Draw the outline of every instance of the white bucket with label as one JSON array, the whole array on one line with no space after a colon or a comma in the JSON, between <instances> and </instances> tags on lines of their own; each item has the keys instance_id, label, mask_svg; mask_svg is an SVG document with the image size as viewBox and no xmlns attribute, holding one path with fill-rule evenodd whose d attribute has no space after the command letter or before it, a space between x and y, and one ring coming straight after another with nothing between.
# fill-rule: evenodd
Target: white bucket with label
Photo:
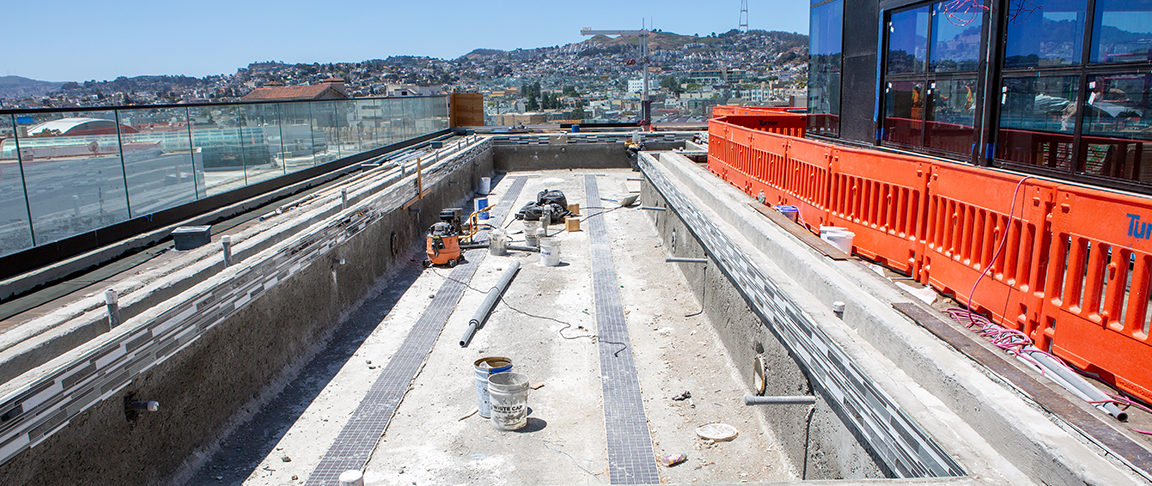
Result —
<instances>
[{"instance_id":1,"label":"white bucket with label","mask_svg":"<svg viewBox=\"0 0 1152 486\"><path fill-rule=\"evenodd\" d=\"M510 358L496 356L478 359L474 363L476 389L477 393L477 406L480 416L486 418L490 417L490 400L488 386L489 377L497 374L509 372L512 368L512 362Z\"/></svg>"},{"instance_id":2,"label":"white bucket with label","mask_svg":"<svg viewBox=\"0 0 1152 486\"><path fill-rule=\"evenodd\" d=\"M481 195L490 195L490 183L491 179L488 177L482 177L480 180L478 192Z\"/></svg>"},{"instance_id":3,"label":"white bucket with label","mask_svg":"<svg viewBox=\"0 0 1152 486\"><path fill-rule=\"evenodd\" d=\"M560 266L560 251L559 242L552 238L546 237L539 239L540 247L540 263L544 266Z\"/></svg>"},{"instance_id":4,"label":"white bucket with label","mask_svg":"<svg viewBox=\"0 0 1152 486\"><path fill-rule=\"evenodd\" d=\"M529 388L529 381L527 376L519 373L506 372L488 376L488 388L491 404L491 425L498 430L517 430L527 425L527 399Z\"/></svg>"},{"instance_id":5,"label":"white bucket with label","mask_svg":"<svg viewBox=\"0 0 1152 486\"><path fill-rule=\"evenodd\" d=\"M821 239L827 242L846 254L851 256L852 252L853 242L855 234L844 228L828 226L820 226L821 233L820 234Z\"/></svg>"}]
</instances>

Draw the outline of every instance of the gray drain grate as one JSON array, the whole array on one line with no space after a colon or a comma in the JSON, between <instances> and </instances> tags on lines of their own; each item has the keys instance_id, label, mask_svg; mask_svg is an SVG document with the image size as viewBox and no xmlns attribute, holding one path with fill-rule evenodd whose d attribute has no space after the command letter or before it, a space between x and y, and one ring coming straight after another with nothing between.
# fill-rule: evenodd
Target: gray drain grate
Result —
<instances>
[{"instance_id":1,"label":"gray drain grate","mask_svg":"<svg viewBox=\"0 0 1152 486\"><path fill-rule=\"evenodd\" d=\"M602 217L587 217L591 254L593 287L599 346L610 480L612 484L660 484L659 477L632 353L607 231ZM585 175L586 199L589 205L600 200L595 176Z\"/></svg>"}]
</instances>

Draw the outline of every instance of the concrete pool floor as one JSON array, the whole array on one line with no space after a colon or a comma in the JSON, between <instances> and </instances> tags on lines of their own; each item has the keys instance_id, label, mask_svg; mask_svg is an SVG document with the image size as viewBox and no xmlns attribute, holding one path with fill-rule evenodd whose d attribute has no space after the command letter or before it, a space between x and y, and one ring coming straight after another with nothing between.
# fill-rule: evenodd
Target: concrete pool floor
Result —
<instances>
[{"instance_id":1,"label":"concrete pool floor","mask_svg":"<svg viewBox=\"0 0 1152 486\"><path fill-rule=\"evenodd\" d=\"M596 484L610 482L592 282L587 221L580 232L567 233L558 224L549 228L561 245L560 267L541 267L538 253L512 252L507 256L471 258L477 269L365 467L366 484ZM601 213L608 234L653 449L657 455L686 454L687 462L671 467L658 466L660 480L669 483L713 483L799 479L799 465L790 464L778 450L776 438L752 407L743 406L742 397L749 392L706 317L697 313L701 305L674 266L663 261L667 253L644 210L633 207ZM285 376L280 394L260 401L268 405L246 413L192 476L191 483L272 485L305 483L450 273L450 268L419 269L422 252L413 252L410 265L371 292L372 296L351 313L314 361ZM505 356L539 388L529 392L529 426L517 432L498 431L473 411L477 405L472 361L484 356ZM596 174L601 197L616 199L640 188L629 170L563 171L508 174L494 187L489 200L500 200L514 176L529 176L505 223L512 234L523 227L510 216L543 189L560 189L586 218L616 205L608 201L585 201L584 175ZM520 261L521 269L485 325L465 349L458 344L471 315L511 260ZM730 442L712 443L696 437L695 428L716 421L737 427L739 435ZM672 400L687 390L691 400Z\"/></svg>"}]
</instances>

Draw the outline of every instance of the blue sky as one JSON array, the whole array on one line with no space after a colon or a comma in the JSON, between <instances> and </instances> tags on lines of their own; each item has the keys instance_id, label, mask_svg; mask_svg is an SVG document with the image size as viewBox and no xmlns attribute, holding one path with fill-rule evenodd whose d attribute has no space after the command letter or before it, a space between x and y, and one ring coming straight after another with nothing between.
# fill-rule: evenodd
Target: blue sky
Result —
<instances>
[{"instance_id":1,"label":"blue sky","mask_svg":"<svg viewBox=\"0 0 1152 486\"><path fill-rule=\"evenodd\" d=\"M579 29L638 29L647 21L648 26L682 34L724 32L739 25L740 0L701 0L459 1L455 0L358 2L281 0L277 1L164 0L8 1L0 10L6 47L0 55L0 75L16 75L48 81L104 80L122 76L177 74L199 77L212 74L229 74L253 61L316 62L351 62L397 55L423 55L453 59L477 48L511 49L561 45L582 40ZM749 28L808 33L808 0L749 0Z\"/></svg>"}]
</instances>

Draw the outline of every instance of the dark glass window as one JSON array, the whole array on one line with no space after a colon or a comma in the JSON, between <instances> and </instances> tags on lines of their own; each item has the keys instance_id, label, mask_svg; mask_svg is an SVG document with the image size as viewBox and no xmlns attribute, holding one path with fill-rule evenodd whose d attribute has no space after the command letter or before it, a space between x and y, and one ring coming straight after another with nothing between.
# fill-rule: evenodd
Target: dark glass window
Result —
<instances>
[{"instance_id":1,"label":"dark glass window","mask_svg":"<svg viewBox=\"0 0 1152 486\"><path fill-rule=\"evenodd\" d=\"M1038 76L1032 74L1025 77L1006 77L1000 96L1001 107L996 152L997 159L1018 164L1041 166L1069 171L1071 165L1073 140L1076 118L1078 84L1079 76L1058 75Z\"/></svg>"},{"instance_id":2,"label":"dark glass window","mask_svg":"<svg viewBox=\"0 0 1152 486\"><path fill-rule=\"evenodd\" d=\"M843 0L834 0L812 7L810 17L810 42L808 96L808 133L829 136L839 136L839 130L843 15Z\"/></svg>"},{"instance_id":3,"label":"dark glass window","mask_svg":"<svg viewBox=\"0 0 1152 486\"><path fill-rule=\"evenodd\" d=\"M925 89L923 81L891 81L887 83L885 95L886 105L883 134L885 142L896 146L908 148L917 148L922 144L923 132L923 113L925 101Z\"/></svg>"},{"instance_id":4,"label":"dark glass window","mask_svg":"<svg viewBox=\"0 0 1152 486\"><path fill-rule=\"evenodd\" d=\"M1152 60L1152 0L1096 0L1091 57L1092 62L1099 63L1145 62Z\"/></svg>"},{"instance_id":5,"label":"dark glass window","mask_svg":"<svg viewBox=\"0 0 1152 486\"><path fill-rule=\"evenodd\" d=\"M938 72L976 71L980 56L981 29L983 24L984 10L968 8L963 9L949 8L953 2L933 4L932 41L930 71Z\"/></svg>"},{"instance_id":6,"label":"dark glass window","mask_svg":"<svg viewBox=\"0 0 1152 486\"><path fill-rule=\"evenodd\" d=\"M1083 45L1087 0L1053 0L1041 3L1013 2L1009 4L1005 64L1005 68L1039 67L1080 64Z\"/></svg>"},{"instance_id":7,"label":"dark glass window","mask_svg":"<svg viewBox=\"0 0 1152 486\"><path fill-rule=\"evenodd\" d=\"M887 72L891 74L912 74L924 72L927 53L927 40L930 15L928 6L892 14L889 26Z\"/></svg>"},{"instance_id":8,"label":"dark glass window","mask_svg":"<svg viewBox=\"0 0 1152 486\"><path fill-rule=\"evenodd\" d=\"M1084 112L1078 172L1152 183L1152 154L1148 154L1145 147L1152 138L1152 107L1150 103L1152 74L1103 74L1088 77L1087 88L1088 94Z\"/></svg>"},{"instance_id":9,"label":"dark glass window","mask_svg":"<svg viewBox=\"0 0 1152 486\"><path fill-rule=\"evenodd\" d=\"M980 3L949 0L890 14L889 20L885 90L885 119L882 126L881 137L883 144L916 150L970 156L973 150L976 124L978 81L977 71L981 56L982 33L986 20L986 9Z\"/></svg>"},{"instance_id":10,"label":"dark glass window","mask_svg":"<svg viewBox=\"0 0 1152 486\"><path fill-rule=\"evenodd\" d=\"M977 78L974 76L966 77L951 77L930 82L928 91L930 95L928 100L930 105L926 114L927 119L926 128L925 146L931 149L960 154L971 154L974 137L975 115L976 111L975 94L977 90Z\"/></svg>"}]
</instances>

